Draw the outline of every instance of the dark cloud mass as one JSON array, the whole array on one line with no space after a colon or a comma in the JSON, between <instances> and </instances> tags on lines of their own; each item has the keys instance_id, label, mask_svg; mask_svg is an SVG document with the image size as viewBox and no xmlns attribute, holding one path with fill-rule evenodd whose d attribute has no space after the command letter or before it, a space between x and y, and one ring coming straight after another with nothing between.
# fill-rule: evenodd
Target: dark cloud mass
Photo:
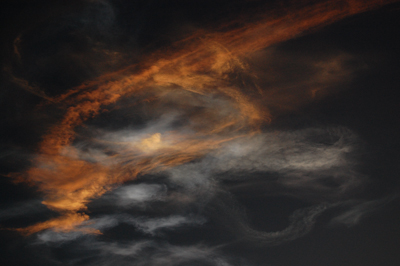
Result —
<instances>
[{"instance_id":1,"label":"dark cloud mass","mask_svg":"<svg viewBox=\"0 0 400 266\"><path fill-rule=\"evenodd\" d=\"M19 1L1 3L2 39L0 111L0 165L1 191L0 228L2 265L153 265L174 266L193 265L240 266L261 265L289 266L314 265L399 265L398 196L398 102L395 96L399 83L399 42L397 38L400 5L395 0L291 1L127 1L123 0Z\"/></svg>"}]
</instances>

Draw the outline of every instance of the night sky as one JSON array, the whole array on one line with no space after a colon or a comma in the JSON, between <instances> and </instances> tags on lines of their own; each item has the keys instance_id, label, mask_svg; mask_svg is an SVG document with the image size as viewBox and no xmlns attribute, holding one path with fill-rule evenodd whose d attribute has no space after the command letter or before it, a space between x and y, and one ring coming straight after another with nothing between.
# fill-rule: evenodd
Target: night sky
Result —
<instances>
[{"instance_id":1,"label":"night sky","mask_svg":"<svg viewBox=\"0 0 400 266\"><path fill-rule=\"evenodd\" d=\"M1 1L0 159L0 265L169 266L400 266L400 214L399 209L400 119L398 90L400 86L400 4L393 0L297 0L285 1L235 0L194 1L174 0L104 0Z\"/></svg>"}]
</instances>

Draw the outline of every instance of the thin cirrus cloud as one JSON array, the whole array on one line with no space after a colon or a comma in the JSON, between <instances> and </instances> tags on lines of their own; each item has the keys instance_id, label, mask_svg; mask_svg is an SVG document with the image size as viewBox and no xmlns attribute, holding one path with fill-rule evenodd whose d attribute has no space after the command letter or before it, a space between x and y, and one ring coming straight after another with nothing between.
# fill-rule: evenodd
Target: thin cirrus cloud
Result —
<instances>
[{"instance_id":1,"label":"thin cirrus cloud","mask_svg":"<svg viewBox=\"0 0 400 266\"><path fill-rule=\"evenodd\" d=\"M187 182L186 177L192 176L195 181L187 186L198 184L203 179L206 184L209 180L203 176L218 176L222 179L228 179L245 180L249 173L268 173L273 176L279 175L277 183L288 189L296 189L299 196L302 190L311 192L312 195L322 195L326 198L336 198L346 194L356 188L362 183L366 182L367 178L357 173L355 168L356 164L357 150L359 143L357 136L346 128L312 128L290 132L275 132L260 134L252 137L235 140L209 155L199 162L180 166L167 170L172 179L183 183ZM268 174L264 177L268 181Z\"/></svg>"},{"instance_id":2,"label":"thin cirrus cloud","mask_svg":"<svg viewBox=\"0 0 400 266\"><path fill-rule=\"evenodd\" d=\"M331 219L330 224L331 226L335 226L344 225L348 227L351 227L356 225L369 216L376 212L383 209L387 205L398 197L397 195L391 195L386 197L378 199L370 200L352 200L346 201L341 204L342 210L338 215Z\"/></svg>"},{"instance_id":3,"label":"thin cirrus cloud","mask_svg":"<svg viewBox=\"0 0 400 266\"><path fill-rule=\"evenodd\" d=\"M211 248L203 245L179 246L151 240L145 240L131 241L124 243L98 241L91 236L87 236L84 240L81 239L75 246L70 248L72 250L80 249L85 250L86 254L84 258L80 257L75 258L73 255L70 259L70 263L89 265L112 265L117 262L120 265L132 265L133 262L136 265L178 265L182 263L190 263L194 265L237 265L231 264L232 258L222 255L218 247ZM44 232L39 234L41 237L40 241L45 241L49 244L51 240L66 241L59 236L56 239L54 233L47 234ZM76 238L71 237L68 241L74 241ZM70 231L68 234L73 235Z\"/></svg>"},{"instance_id":4,"label":"thin cirrus cloud","mask_svg":"<svg viewBox=\"0 0 400 266\"><path fill-rule=\"evenodd\" d=\"M118 205L122 206L126 206L143 204L147 202L164 200L166 196L166 192L167 188L163 185L155 184L139 184L137 185L132 185L124 186L119 189L114 193L117 197Z\"/></svg>"},{"instance_id":5,"label":"thin cirrus cloud","mask_svg":"<svg viewBox=\"0 0 400 266\"><path fill-rule=\"evenodd\" d=\"M58 105L65 109L63 117L44 134L28 170L8 175L15 180L35 185L44 196L43 204L60 215L54 218L17 230L26 235L38 233L38 239L45 243L72 242L81 237L96 237L103 232L124 224L129 224L149 237L158 236L165 231L206 224L207 218L176 211L175 206L195 206L209 215L215 206L220 206L222 219L229 218L239 238L258 240L269 245L276 245L301 237L310 231L321 213L334 206L367 179L355 171L357 144L357 136L348 129L337 127L327 129L315 128L286 132L270 132L265 129L273 118L273 111L293 110L329 92L329 87L350 79L354 71L345 64L353 57L342 53L311 64L313 70L304 78L293 83L277 83L269 88L260 88L255 81L248 86L247 80L257 80L256 75L244 58L252 58L261 50L355 14L375 8L393 1L339 1L324 1L317 3L299 4L282 12L268 12L256 21L245 20L219 25L215 31L196 30L188 37L167 48L144 55L141 62L111 71L51 98L50 104ZM295 194L297 198L325 200L329 202L304 208L294 212L287 228L277 232L262 232L252 229L245 216L235 211L234 204L219 198L221 194L230 192L222 183L227 180L244 180L252 173L262 173L265 180L274 175L280 176L274 183L280 186L282 195ZM107 261L110 265L116 256L135 256L153 247L150 259L137 258L137 265L175 265L183 262L201 260L217 265L229 265L227 261L208 249L195 246L178 247L145 241L121 247L116 244L106 248L97 241L100 254L114 254ZM134 206L150 208L155 203L166 204L177 213L156 218L110 214L90 215L90 204L102 199L126 210ZM106 114L123 108L145 121L137 125L97 126L95 122ZM100 23L95 15L89 27L101 31L113 27L114 14L108 2L96 1L98 14L104 14L111 19ZM334 218L334 222L352 224L361 219L372 204L364 203ZM162 183L122 185L145 175L162 175L168 180ZM47 99L48 95L19 78L13 78L22 88ZM130 98L133 102L127 108L120 103ZM258 77L264 82L269 79L267 75ZM23 53L16 47L18 54Z\"/></svg>"},{"instance_id":6,"label":"thin cirrus cloud","mask_svg":"<svg viewBox=\"0 0 400 266\"><path fill-rule=\"evenodd\" d=\"M148 184L144 183L124 186L116 190L103 200L110 200L119 207L149 206L153 203L159 201L182 204L188 206L195 203L207 209L215 205L219 210L218 214L231 223L232 230L238 237L252 241L259 241L267 245L277 245L293 240L306 234L312 229L318 216L327 209L338 207L347 202L336 201L347 194L351 187L357 187L358 183L363 183L363 177L353 173L350 179L347 172L354 172L351 160L352 152L357 143L357 138L352 132L342 128L332 128L328 130L316 129L301 130L289 133L276 133L260 135L250 138L231 142L222 149L198 162L180 166L165 171L172 185L181 188L173 194L169 192L166 184ZM298 191L303 190L320 199L332 201L295 211L289 219L290 223L285 229L275 232L263 232L252 229L244 213L238 211L236 203L219 197L224 186L218 185L218 179L244 180L243 173L247 175L253 172L275 173L281 177L275 182L290 190L294 189ZM123 215L109 215L101 218L90 219L82 228L88 227L102 231L115 227L122 223L129 224L145 234L154 235L166 230L178 230L183 226L200 226L206 222L205 218L190 216L175 215L156 218L134 217ZM54 241L63 241L74 238L85 233L58 233L50 231L40 234L41 240ZM321 180L332 179L339 184L333 187L324 184ZM340 221L346 212L333 219ZM303 198L307 199L310 195L304 193ZM302 198L302 194L298 192L297 197Z\"/></svg>"},{"instance_id":7,"label":"thin cirrus cloud","mask_svg":"<svg viewBox=\"0 0 400 266\"><path fill-rule=\"evenodd\" d=\"M101 263L101 265L111 265L113 262L118 261L119 265L131 265L133 261L137 265L177 265L190 263L190 265L210 265L221 266L238 265L231 263L232 258L222 255L218 248L212 248L201 245L185 246L178 246L169 244L152 242L153 241L140 241L136 242L130 243L124 245L118 244L112 244L99 242L97 243L88 242L86 245L91 247L91 249L100 253L92 263L87 265L99 265L96 263Z\"/></svg>"},{"instance_id":8,"label":"thin cirrus cloud","mask_svg":"<svg viewBox=\"0 0 400 266\"><path fill-rule=\"evenodd\" d=\"M108 215L101 217L92 219L88 222L81 224L81 227L91 227L100 230L104 230L116 227L121 224L127 224L133 226L137 230L147 235L154 236L162 233L163 231L176 230L186 226L200 226L206 222L205 218L201 217L175 215L171 216L154 218L144 217L135 217L125 214L119 215ZM80 231L64 232L57 232L50 229L38 234L38 240L43 243L52 242L56 243L59 242L65 242L72 241L85 236L84 230Z\"/></svg>"},{"instance_id":9,"label":"thin cirrus cloud","mask_svg":"<svg viewBox=\"0 0 400 266\"><path fill-rule=\"evenodd\" d=\"M185 226L198 226L203 224L207 221L201 217L186 216L176 215L171 216L154 218L144 217L132 217L128 215L116 215L114 216L106 216L102 218L97 218L90 221L90 226L94 227L98 229L104 229L116 226L121 223L129 224L134 226L140 231L146 234L155 235L163 230L173 230Z\"/></svg>"}]
</instances>

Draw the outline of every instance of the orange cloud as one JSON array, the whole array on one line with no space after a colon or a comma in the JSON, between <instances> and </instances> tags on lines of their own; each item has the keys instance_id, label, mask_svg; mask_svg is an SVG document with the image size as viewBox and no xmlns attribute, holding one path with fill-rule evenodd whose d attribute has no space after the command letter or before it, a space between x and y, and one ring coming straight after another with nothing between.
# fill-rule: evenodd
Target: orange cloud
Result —
<instances>
[{"instance_id":1,"label":"orange cloud","mask_svg":"<svg viewBox=\"0 0 400 266\"><path fill-rule=\"evenodd\" d=\"M202 31L195 32L191 37L177 43L169 50L156 52L146 58L141 64L133 65L113 73L108 73L93 81L85 83L53 100L68 107L62 120L48 131L40 145L38 154L32 161L34 167L16 176L37 186L45 194L43 202L47 207L60 213L60 217L17 230L27 234L34 233L50 228L61 231L80 230L79 226L90 217L83 213L87 208L87 202L102 195L117 185L136 178L140 174L144 174L189 162L204 155L231 140L257 133L262 125L271 119L267 108L237 85L231 76L237 73L249 73L247 66L239 59L242 56L294 37L302 33L333 22L350 15L365 11L390 1L325 1L317 3L300 5L294 10L285 10L284 15L275 15L274 11L267 12L260 21L249 23L241 22L243 26L234 28L230 25L224 25L215 32L206 34ZM87 160L73 143L76 137L76 128L84 124L87 120L99 115L106 106L116 104L120 99L132 97L149 103L153 110L164 110L165 105L172 104L188 118L189 122L177 129L171 128L144 136L135 141L99 140L111 153L102 157L91 156L91 160ZM84 229L86 233L99 233L94 230ZM314 89L310 91L310 97L318 92Z\"/></svg>"}]
</instances>

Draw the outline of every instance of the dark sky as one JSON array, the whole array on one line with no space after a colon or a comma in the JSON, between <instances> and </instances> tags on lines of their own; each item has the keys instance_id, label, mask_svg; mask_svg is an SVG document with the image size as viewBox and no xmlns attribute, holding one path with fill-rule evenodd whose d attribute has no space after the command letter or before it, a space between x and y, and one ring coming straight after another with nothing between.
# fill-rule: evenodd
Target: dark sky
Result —
<instances>
[{"instance_id":1,"label":"dark sky","mask_svg":"<svg viewBox=\"0 0 400 266\"><path fill-rule=\"evenodd\" d=\"M140 265L293 266L400 265L399 167L400 159L398 90L400 83L400 37L400 4L395 1L354 0L328 1L270 1L246 0L182 1L142 0L18 1L1 2L0 157L0 265Z\"/></svg>"}]
</instances>

